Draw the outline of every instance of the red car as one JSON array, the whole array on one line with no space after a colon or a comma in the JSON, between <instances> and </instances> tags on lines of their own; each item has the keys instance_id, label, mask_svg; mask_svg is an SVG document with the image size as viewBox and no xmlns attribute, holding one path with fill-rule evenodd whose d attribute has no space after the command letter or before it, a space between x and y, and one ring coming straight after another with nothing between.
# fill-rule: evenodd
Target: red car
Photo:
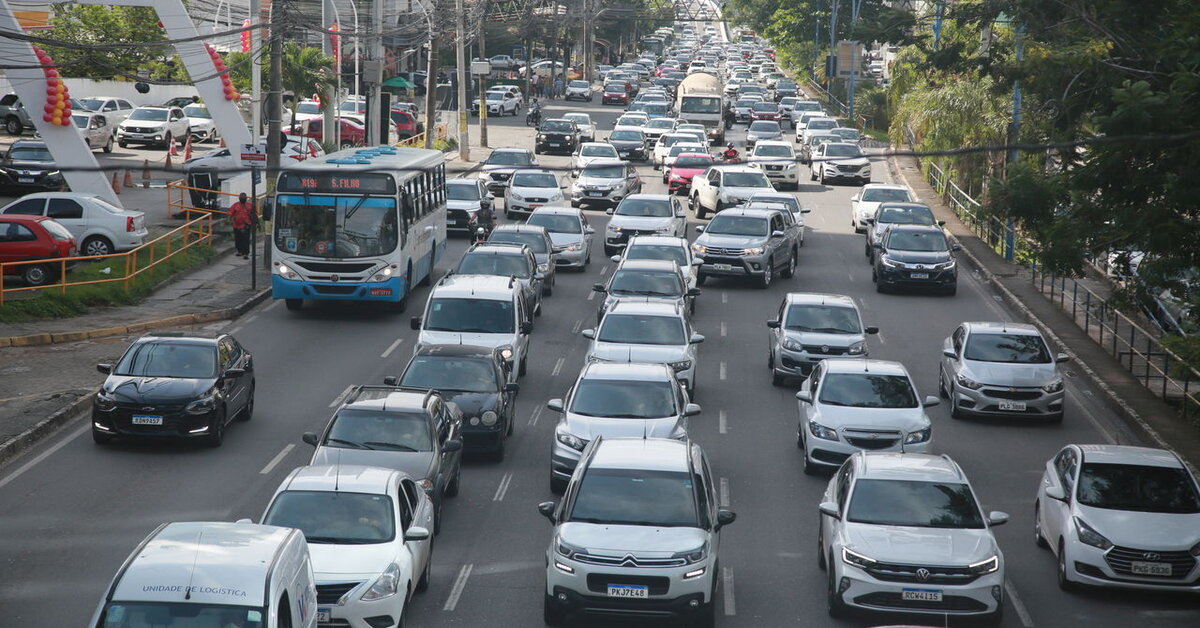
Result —
<instances>
[{"instance_id":1,"label":"red car","mask_svg":"<svg viewBox=\"0 0 1200 628\"><path fill-rule=\"evenodd\" d=\"M693 177L706 171L714 162L713 157L706 153L681 153L675 159L674 163L666 175L669 194L686 194L689 190Z\"/></svg>"},{"instance_id":2,"label":"red car","mask_svg":"<svg viewBox=\"0 0 1200 628\"><path fill-rule=\"evenodd\" d=\"M410 138L423 131L423 124L417 120L413 114L407 111L396 109L392 109L390 113L391 119L395 126L397 137L401 140Z\"/></svg>"},{"instance_id":3,"label":"red car","mask_svg":"<svg viewBox=\"0 0 1200 628\"><path fill-rule=\"evenodd\" d=\"M346 118L338 118L341 124L340 143L340 148L348 148L366 145L366 129L362 124ZM286 134L302 135L318 141L322 140L324 118L313 118L306 121L298 131L287 130Z\"/></svg>"},{"instance_id":4,"label":"red car","mask_svg":"<svg viewBox=\"0 0 1200 628\"><path fill-rule=\"evenodd\" d=\"M613 104L628 105L629 101L629 92L627 91L625 82L615 82L605 84L603 90L602 101L602 105Z\"/></svg>"},{"instance_id":5,"label":"red car","mask_svg":"<svg viewBox=\"0 0 1200 628\"><path fill-rule=\"evenodd\" d=\"M29 215L7 214L0 216L0 263L44 259L52 259L75 256L77 249L76 241L66 227L49 217ZM60 268L59 264L23 264L4 267L5 274L20 275L26 285L33 286L48 284L56 280Z\"/></svg>"}]
</instances>

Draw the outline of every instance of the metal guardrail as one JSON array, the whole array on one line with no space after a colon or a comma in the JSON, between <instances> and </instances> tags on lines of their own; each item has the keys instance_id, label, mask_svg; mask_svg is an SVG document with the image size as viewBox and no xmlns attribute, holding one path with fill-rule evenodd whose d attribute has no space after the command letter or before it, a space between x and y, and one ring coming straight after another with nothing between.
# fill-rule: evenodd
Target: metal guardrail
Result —
<instances>
[{"instance_id":1,"label":"metal guardrail","mask_svg":"<svg viewBox=\"0 0 1200 628\"><path fill-rule=\"evenodd\" d=\"M982 210L981 204L960 188L951 180L948 174L934 162L926 162L922 164L926 171L929 183L955 212L957 216L996 252L1008 260L1023 263L1032 263L1038 248L1034 241L1020 234L1013 224L995 216L986 215Z\"/></svg>"},{"instance_id":2,"label":"metal guardrail","mask_svg":"<svg viewBox=\"0 0 1200 628\"><path fill-rule=\"evenodd\" d=\"M426 134L424 131L399 141L393 145L397 147L423 147L424 145Z\"/></svg>"}]
</instances>

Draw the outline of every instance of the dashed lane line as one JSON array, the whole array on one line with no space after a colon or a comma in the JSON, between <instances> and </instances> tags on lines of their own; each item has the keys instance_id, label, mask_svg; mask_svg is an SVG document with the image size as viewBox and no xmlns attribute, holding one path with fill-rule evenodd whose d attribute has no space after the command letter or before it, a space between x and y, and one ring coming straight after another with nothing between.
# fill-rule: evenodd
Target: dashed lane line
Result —
<instances>
[{"instance_id":1,"label":"dashed lane line","mask_svg":"<svg viewBox=\"0 0 1200 628\"><path fill-rule=\"evenodd\" d=\"M492 500L498 502L503 500L505 496L513 478L512 472L508 472L503 475Z\"/></svg>"},{"instance_id":2,"label":"dashed lane line","mask_svg":"<svg viewBox=\"0 0 1200 628\"><path fill-rule=\"evenodd\" d=\"M528 425L532 426L536 425L543 410L544 406L538 405L533 411L529 420Z\"/></svg>"},{"instance_id":3,"label":"dashed lane line","mask_svg":"<svg viewBox=\"0 0 1200 628\"><path fill-rule=\"evenodd\" d=\"M719 482L719 496L720 506L723 508L728 508L730 503L730 495L728 478L722 477Z\"/></svg>"},{"instance_id":4,"label":"dashed lane line","mask_svg":"<svg viewBox=\"0 0 1200 628\"><path fill-rule=\"evenodd\" d=\"M552 371L552 377L556 377L560 374L565 362L565 357L559 357L556 361L555 365Z\"/></svg>"},{"instance_id":5,"label":"dashed lane line","mask_svg":"<svg viewBox=\"0 0 1200 628\"><path fill-rule=\"evenodd\" d=\"M453 611L455 608L465 588L468 579L473 569L473 563L469 563L462 566L455 580L449 595L443 607L443 611Z\"/></svg>"},{"instance_id":6,"label":"dashed lane line","mask_svg":"<svg viewBox=\"0 0 1200 628\"><path fill-rule=\"evenodd\" d=\"M1030 615L1025 605L1017 593L1016 589L1010 580L1005 579L1004 588L1024 628L1033 628L1034 624Z\"/></svg>"},{"instance_id":7,"label":"dashed lane line","mask_svg":"<svg viewBox=\"0 0 1200 628\"><path fill-rule=\"evenodd\" d=\"M398 338L379 356L384 359L388 358L395 349L403 342L404 338Z\"/></svg>"},{"instance_id":8,"label":"dashed lane line","mask_svg":"<svg viewBox=\"0 0 1200 628\"><path fill-rule=\"evenodd\" d=\"M726 411L723 410L719 411L718 421L719 433L724 434L728 433L727 416Z\"/></svg>"},{"instance_id":9,"label":"dashed lane line","mask_svg":"<svg viewBox=\"0 0 1200 628\"><path fill-rule=\"evenodd\" d=\"M265 475L270 473L291 451L296 446L293 444L288 444L273 458L268 463L260 472L260 474Z\"/></svg>"},{"instance_id":10,"label":"dashed lane line","mask_svg":"<svg viewBox=\"0 0 1200 628\"><path fill-rule=\"evenodd\" d=\"M354 386L355 385L351 384L346 387L329 405L328 407L333 408L340 404L350 393Z\"/></svg>"},{"instance_id":11,"label":"dashed lane line","mask_svg":"<svg viewBox=\"0 0 1200 628\"><path fill-rule=\"evenodd\" d=\"M731 568L725 567L722 574L723 599L724 603L724 614L728 616L732 616L736 614L736 608L734 590L733 572Z\"/></svg>"}]
</instances>

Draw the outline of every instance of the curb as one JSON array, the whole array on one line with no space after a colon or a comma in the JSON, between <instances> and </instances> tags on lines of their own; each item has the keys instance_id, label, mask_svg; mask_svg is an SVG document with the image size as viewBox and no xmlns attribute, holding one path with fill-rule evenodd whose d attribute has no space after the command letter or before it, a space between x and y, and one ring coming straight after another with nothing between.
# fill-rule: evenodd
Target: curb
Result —
<instances>
[{"instance_id":1,"label":"curb","mask_svg":"<svg viewBox=\"0 0 1200 628\"><path fill-rule=\"evenodd\" d=\"M1137 434L1160 448L1175 451L1152 426L1148 424L1132 406L1118 396L1114 390L1085 362L1043 321L1023 302L1003 284L981 259L976 256L969 248L964 246L961 251L970 263L979 273L983 281L997 291L1006 304L1018 311L1021 316L1037 327L1058 347L1072 359L1073 364L1081 370L1091 384L1103 394L1103 401ZM888 157L889 168L911 189L915 189L905 172L892 157ZM951 213L957 223L957 214ZM978 239L972 232L971 237Z\"/></svg>"},{"instance_id":2,"label":"curb","mask_svg":"<svg viewBox=\"0 0 1200 628\"><path fill-rule=\"evenodd\" d=\"M0 466L4 464L52 433L58 428L70 422L90 405L93 392L89 391L78 398L69 406L59 409L45 419L32 426L16 436L0 444Z\"/></svg>"}]
</instances>

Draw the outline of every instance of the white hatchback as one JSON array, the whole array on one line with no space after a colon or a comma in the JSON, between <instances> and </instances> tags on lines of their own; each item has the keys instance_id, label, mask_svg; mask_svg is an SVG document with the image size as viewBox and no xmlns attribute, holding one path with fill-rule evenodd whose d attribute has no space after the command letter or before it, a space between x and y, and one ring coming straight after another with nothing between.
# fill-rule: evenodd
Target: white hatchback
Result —
<instances>
[{"instance_id":1,"label":"white hatchback","mask_svg":"<svg viewBox=\"0 0 1200 628\"><path fill-rule=\"evenodd\" d=\"M142 245L148 235L143 212L127 210L116 207L97 195L74 192L44 192L28 194L0 209L0 214L47 216L53 218L69 230L79 244L79 254L83 256L107 255L136 248Z\"/></svg>"}]
</instances>

